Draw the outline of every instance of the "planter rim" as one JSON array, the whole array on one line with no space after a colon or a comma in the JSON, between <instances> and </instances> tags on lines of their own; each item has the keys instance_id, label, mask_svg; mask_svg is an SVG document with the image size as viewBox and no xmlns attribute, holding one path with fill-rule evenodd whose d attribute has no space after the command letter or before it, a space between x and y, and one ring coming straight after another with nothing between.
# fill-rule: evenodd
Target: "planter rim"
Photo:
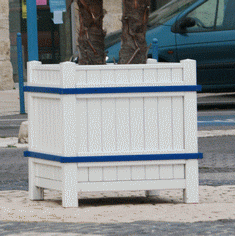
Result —
<instances>
[{"instance_id":1,"label":"planter rim","mask_svg":"<svg viewBox=\"0 0 235 236\"><path fill-rule=\"evenodd\" d=\"M45 93L59 94L63 95L74 94L97 94L118 93L143 93L164 92L186 92L201 91L201 85L178 85L180 86L174 85L176 86L146 86L124 87L104 87L82 88L62 88L52 87L30 86L24 86L24 92Z\"/></svg>"},{"instance_id":2,"label":"planter rim","mask_svg":"<svg viewBox=\"0 0 235 236\"><path fill-rule=\"evenodd\" d=\"M133 161L144 161L165 160L180 160L197 159L201 159L203 158L203 154L198 152L199 153L185 153L163 154L151 154L129 155L121 155L99 156L71 156L71 157L56 155L37 152L29 151L25 151L24 154L25 157L31 157L36 158L64 163L76 163L97 162L112 162Z\"/></svg>"}]
</instances>

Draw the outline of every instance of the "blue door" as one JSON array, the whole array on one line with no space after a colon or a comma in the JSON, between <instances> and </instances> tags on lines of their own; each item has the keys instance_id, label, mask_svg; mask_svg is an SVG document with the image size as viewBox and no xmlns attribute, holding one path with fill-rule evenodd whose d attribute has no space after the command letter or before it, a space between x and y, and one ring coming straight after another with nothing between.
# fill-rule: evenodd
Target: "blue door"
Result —
<instances>
[{"instance_id":1,"label":"blue door","mask_svg":"<svg viewBox=\"0 0 235 236\"><path fill-rule=\"evenodd\" d=\"M184 29L184 31L176 32L177 55L178 60L187 59L195 59L197 62L198 84L203 85L203 89L219 89L235 87L235 19L234 15L235 9L235 0L208 0L186 13L181 14L178 19L179 22L186 18L190 18L195 20L195 25Z\"/></svg>"}]
</instances>

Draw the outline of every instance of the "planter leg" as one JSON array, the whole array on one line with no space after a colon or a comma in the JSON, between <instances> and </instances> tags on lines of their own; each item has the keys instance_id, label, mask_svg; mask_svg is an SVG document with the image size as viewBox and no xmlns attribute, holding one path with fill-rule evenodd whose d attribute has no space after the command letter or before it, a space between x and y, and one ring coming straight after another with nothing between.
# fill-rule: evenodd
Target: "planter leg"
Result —
<instances>
[{"instance_id":1,"label":"planter leg","mask_svg":"<svg viewBox=\"0 0 235 236\"><path fill-rule=\"evenodd\" d=\"M158 197L160 195L160 191L158 190L146 190L145 193L146 197Z\"/></svg>"},{"instance_id":2,"label":"planter leg","mask_svg":"<svg viewBox=\"0 0 235 236\"><path fill-rule=\"evenodd\" d=\"M198 160L187 160L185 167L185 173L186 185L186 189L183 190L183 199L185 203L198 203L199 201L199 190L198 167Z\"/></svg>"},{"instance_id":3,"label":"planter leg","mask_svg":"<svg viewBox=\"0 0 235 236\"><path fill-rule=\"evenodd\" d=\"M71 164L64 164L63 167L63 179L62 199L62 203L63 207L78 207L78 199L77 186L77 182L78 178L77 177L78 174L77 165L73 163Z\"/></svg>"},{"instance_id":4,"label":"planter leg","mask_svg":"<svg viewBox=\"0 0 235 236\"><path fill-rule=\"evenodd\" d=\"M35 164L33 158L28 157L29 173L29 196L30 200L44 200L44 189L42 188L37 187L35 181Z\"/></svg>"}]
</instances>

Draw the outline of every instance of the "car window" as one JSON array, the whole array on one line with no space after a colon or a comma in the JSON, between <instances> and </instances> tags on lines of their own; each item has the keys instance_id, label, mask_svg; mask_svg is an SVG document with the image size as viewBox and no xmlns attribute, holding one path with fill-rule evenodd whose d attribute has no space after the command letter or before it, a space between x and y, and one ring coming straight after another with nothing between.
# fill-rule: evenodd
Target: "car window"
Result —
<instances>
[{"instance_id":1,"label":"car window","mask_svg":"<svg viewBox=\"0 0 235 236\"><path fill-rule=\"evenodd\" d=\"M188 14L188 17L194 18L196 22L195 26L188 28L188 32L197 31L201 31L212 30L215 28L216 24L217 6L218 0L208 0L208 1L198 7L192 11Z\"/></svg>"},{"instance_id":2,"label":"car window","mask_svg":"<svg viewBox=\"0 0 235 236\"><path fill-rule=\"evenodd\" d=\"M224 30L235 29L235 19L234 15L235 9L235 0L208 0L203 4L198 7L189 13L187 16L192 18L196 20L196 25L187 29L188 32L195 32L217 30Z\"/></svg>"},{"instance_id":3,"label":"car window","mask_svg":"<svg viewBox=\"0 0 235 236\"><path fill-rule=\"evenodd\" d=\"M164 24L175 16L182 11L188 7L196 2L197 0L173 0L171 1L159 9L154 12L149 16L148 27L150 28L154 26Z\"/></svg>"}]
</instances>

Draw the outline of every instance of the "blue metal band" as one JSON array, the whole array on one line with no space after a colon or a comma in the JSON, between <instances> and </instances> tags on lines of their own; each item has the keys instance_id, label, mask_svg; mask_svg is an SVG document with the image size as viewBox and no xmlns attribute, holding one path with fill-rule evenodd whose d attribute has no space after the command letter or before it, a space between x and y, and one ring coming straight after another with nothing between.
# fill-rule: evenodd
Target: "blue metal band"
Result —
<instances>
[{"instance_id":1,"label":"blue metal band","mask_svg":"<svg viewBox=\"0 0 235 236\"><path fill-rule=\"evenodd\" d=\"M154 154L132 155L127 155L95 156L81 156L69 157L54 155L48 154L29 151L25 151L24 154L25 157L32 157L46 160L55 161L62 163L78 163L99 162L110 162L131 161L144 161L165 160L172 160L193 159L202 159L204 154L200 153L191 153L169 154Z\"/></svg>"},{"instance_id":2,"label":"blue metal band","mask_svg":"<svg viewBox=\"0 0 235 236\"><path fill-rule=\"evenodd\" d=\"M72 94L92 94L123 93L140 93L161 92L186 92L197 91L201 91L201 86L199 85L187 85L185 86L157 86L135 87L113 87L91 88L63 88L47 87L29 86L25 86L24 89L25 92L48 93L65 95Z\"/></svg>"}]
</instances>

